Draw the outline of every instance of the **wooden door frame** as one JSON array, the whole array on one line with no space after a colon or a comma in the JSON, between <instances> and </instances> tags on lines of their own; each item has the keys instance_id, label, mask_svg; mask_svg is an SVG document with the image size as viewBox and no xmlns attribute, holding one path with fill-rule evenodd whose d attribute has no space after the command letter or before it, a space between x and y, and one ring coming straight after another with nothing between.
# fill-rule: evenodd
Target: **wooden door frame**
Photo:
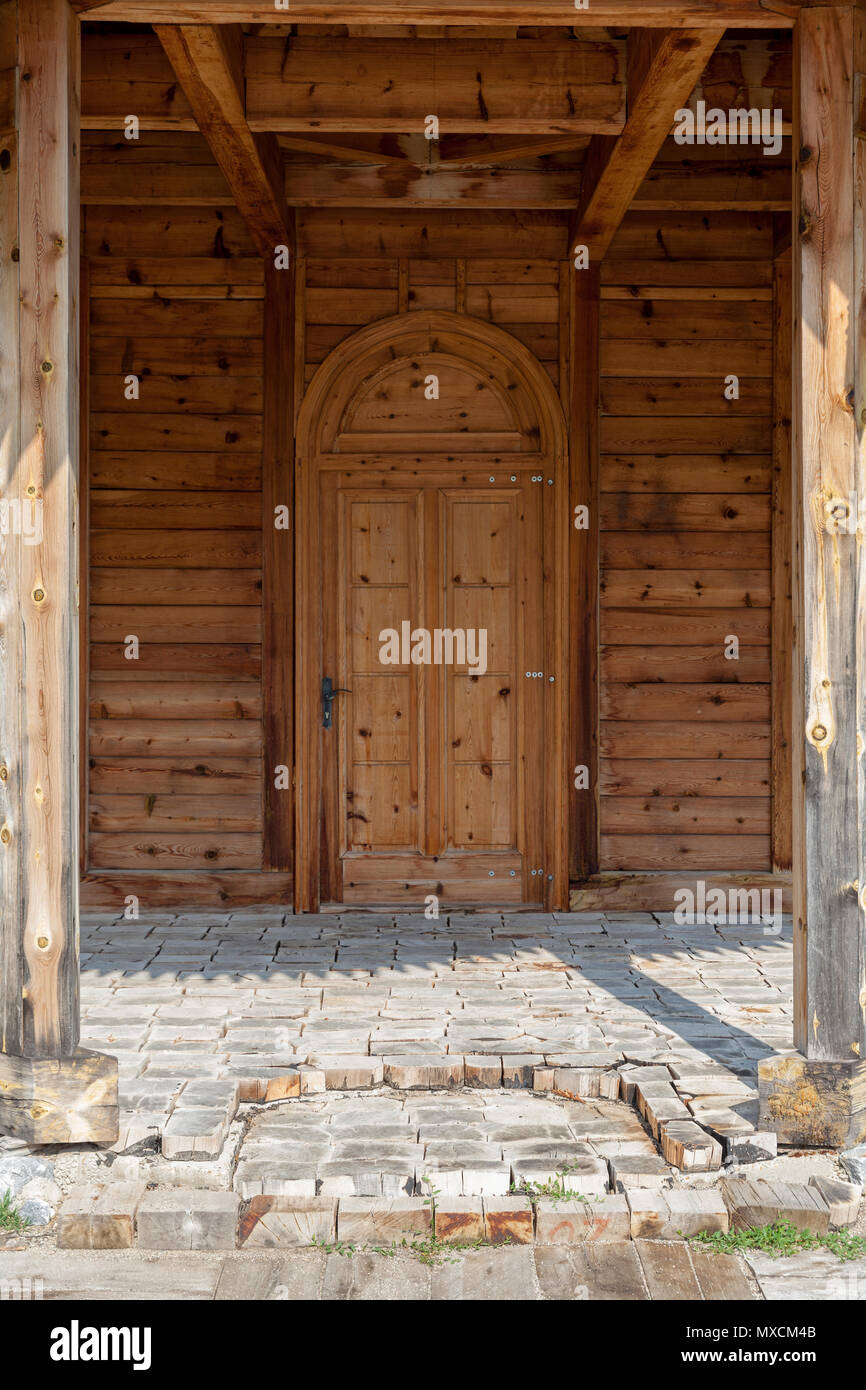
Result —
<instances>
[{"instance_id":1,"label":"wooden door frame","mask_svg":"<svg viewBox=\"0 0 866 1390\"><path fill-rule=\"evenodd\" d=\"M499 327L463 314L439 310L423 310L379 320L340 343L322 363L310 383L298 415L295 457L295 827L294 912L316 912L320 905L322 778L320 699L323 589L319 504L321 457L333 452L342 414L369 376L386 357L446 350L471 364L481 361L487 370L497 370L517 386L512 396L526 416L526 432L535 436L555 486L545 490L544 524L553 541L544 561L545 610L553 614L545 665L556 676L549 686L549 769L544 807L546 856L549 869L545 907L568 907L568 805L566 712L569 707L568 634L569 451L567 426L560 399L545 368L523 344ZM345 455L348 468L359 456Z\"/></svg>"}]
</instances>

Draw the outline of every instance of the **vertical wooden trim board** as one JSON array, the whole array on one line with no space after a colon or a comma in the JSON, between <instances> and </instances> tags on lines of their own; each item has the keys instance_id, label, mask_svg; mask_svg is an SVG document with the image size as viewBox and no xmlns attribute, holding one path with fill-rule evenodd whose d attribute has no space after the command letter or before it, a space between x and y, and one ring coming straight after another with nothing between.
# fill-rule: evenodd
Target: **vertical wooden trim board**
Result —
<instances>
[{"instance_id":1,"label":"vertical wooden trim board","mask_svg":"<svg viewBox=\"0 0 866 1390\"><path fill-rule=\"evenodd\" d=\"M295 253L292 245L292 268L276 269L271 259L265 261L263 437L262 464L263 577L262 610L263 627L262 672L264 729L264 869L286 872L292 867L293 823L291 772L293 761L293 554L292 531L294 527L294 411L295 367L293 348L295 321ZM288 527L275 525L279 507L288 507ZM277 768L288 768L288 776L278 776Z\"/></svg>"},{"instance_id":2,"label":"vertical wooden trim board","mask_svg":"<svg viewBox=\"0 0 866 1390\"><path fill-rule=\"evenodd\" d=\"M772 858L774 872L790 872L792 859L793 744L791 726L793 690L792 527L792 362L793 340L792 303L792 255L790 247L773 261L773 483L772 506L772 621L771 661L772 683Z\"/></svg>"},{"instance_id":3,"label":"vertical wooden trim board","mask_svg":"<svg viewBox=\"0 0 866 1390\"><path fill-rule=\"evenodd\" d=\"M570 877L581 882L598 871L598 653L599 555L599 363L600 289L598 269L571 270L571 338L569 403L570 461L569 513L571 577L568 607L570 680L568 722L571 735L568 762L569 773ZM577 508L588 508L588 527L576 528ZM586 769L586 788L577 788L578 769Z\"/></svg>"}]
</instances>

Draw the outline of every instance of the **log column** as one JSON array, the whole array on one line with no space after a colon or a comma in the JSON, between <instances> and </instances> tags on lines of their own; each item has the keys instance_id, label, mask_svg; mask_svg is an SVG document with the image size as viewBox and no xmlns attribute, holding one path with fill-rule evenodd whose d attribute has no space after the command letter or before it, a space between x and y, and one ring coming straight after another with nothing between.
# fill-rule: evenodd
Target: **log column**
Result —
<instances>
[{"instance_id":1,"label":"log column","mask_svg":"<svg viewBox=\"0 0 866 1390\"><path fill-rule=\"evenodd\" d=\"M866 1138L866 835L864 740L866 733L866 380L864 263L866 259L866 149L862 107L866 70L866 13L853 3L803 9L797 33L799 83L798 198L794 228L794 548L795 552L794 841L795 1054L759 1064L762 1120L786 1143L844 1145Z\"/></svg>"},{"instance_id":2,"label":"log column","mask_svg":"<svg viewBox=\"0 0 866 1390\"><path fill-rule=\"evenodd\" d=\"M78 635L78 319L79 213L79 25L67 0L7 0L0 4L0 497L3 501L0 556L0 1130L34 1143L113 1142L118 1128L117 1061L79 1047L78 806L79 706Z\"/></svg>"}]
</instances>

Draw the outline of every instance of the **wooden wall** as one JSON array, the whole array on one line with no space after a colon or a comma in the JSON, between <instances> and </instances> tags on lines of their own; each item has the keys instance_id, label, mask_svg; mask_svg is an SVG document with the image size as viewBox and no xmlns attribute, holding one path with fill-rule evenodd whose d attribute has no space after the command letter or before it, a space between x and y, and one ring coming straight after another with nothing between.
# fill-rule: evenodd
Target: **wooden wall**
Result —
<instances>
[{"instance_id":1,"label":"wooden wall","mask_svg":"<svg viewBox=\"0 0 866 1390\"><path fill-rule=\"evenodd\" d=\"M771 866L771 537L773 314L773 217L743 213L671 214L632 213L626 218L604 266L601 309L600 870L768 870ZM726 378L738 377L739 399L725 399ZM725 656L733 637L738 645L738 660Z\"/></svg>"},{"instance_id":2,"label":"wooden wall","mask_svg":"<svg viewBox=\"0 0 866 1390\"><path fill-rule=\"evenodd\" d=\"M263 804L261 667L261 461L263 269L238 215L231 209L86 209L84 252L89 288L89 610L90 664L89 701L88 864L93 869L256 869L262 864ZM139 377L139 399L124 399L129 374ZM125 656L131 635L138 638L138 660Z\"/></svg>"},{"instance_id":3,"label":"wooden wall","mask_svg":"<svg viewBox=\"0 0 866 1390\"><path fill-rule=\"evenodd\" d=\"M772 385L787 278L774 263L774 211L784 204L790 166L788 147L778 161L665 149L617 235L603 268L601 294L599 871L760 872L790 864L787 650L789 641L784 386ZM224 185L201 161L201 139L185 132L148 135L132 156L104 132L84 138L91 189L84 212L84 268L88 286L89 503L87 867L92 875L180 869L256 873L265 866L261 657L263 276L261 263L234 208L175 204L191 161L213 200ZM542 361L569 409L568 215L558 210L301 207L298 214L295 401L331 349L359 328L389 315L437 306L489 320L519 338ZM160 153L169 141L176 157L140 183L151 145ZM140 377L140 399L124 400L124 377ZM123 164L130 165L119 205L109 205ZM739 377L739 400L725 400L725 377ZM124 641L139 638L139 661L125 659ZM148 188L148 202L131 206L132 185ZM737 661L724 657L731 637L740 643ZM264 900L261 882L249 878L252 900ZM780 676L772 699L771 667Z\"/></svg>"}]
</instances>

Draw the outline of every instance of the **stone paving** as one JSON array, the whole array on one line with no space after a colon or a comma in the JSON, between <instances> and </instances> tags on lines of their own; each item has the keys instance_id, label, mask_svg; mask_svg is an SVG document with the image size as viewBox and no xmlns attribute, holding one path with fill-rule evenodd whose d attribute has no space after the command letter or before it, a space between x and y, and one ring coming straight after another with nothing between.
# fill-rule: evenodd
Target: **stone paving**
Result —
<instances>
[{"instance_id":1,"label":"stone paving","mask_svg":"<svg viewBox=\"0 0 866 1390\"><path fill-rule=\"evenodd\" d=\"M203 1082L260 1079L260 1089L242 1093L242 1099L265 1099L288 1067L331 1068L330 1087L340 1082L333 1069L367 1067L371 1086L400 1060L474 1056L491 1066L562 1065L670 1062L716 1063L753 1086L758 1059L791 1046L791 925L681 926L666 914L449 914L437 920L391 913L293 916L273 907L229 913L156 913L131 922L109 914L89 914L82 922L82 1044L118 1056L126 1142L168 1129L181 1092L203 1110L210 1108ZM739 1113L753 1096L736 1095Z\"/></svg>"}]
</instances>

